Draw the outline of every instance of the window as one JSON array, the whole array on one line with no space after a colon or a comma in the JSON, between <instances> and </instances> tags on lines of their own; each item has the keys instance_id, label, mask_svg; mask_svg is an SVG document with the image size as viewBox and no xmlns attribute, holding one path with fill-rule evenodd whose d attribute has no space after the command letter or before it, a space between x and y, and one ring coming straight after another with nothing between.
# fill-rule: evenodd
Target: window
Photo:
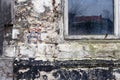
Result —
<instances>
[{"instance_id":1,"label":"window","mask_svg":"<svg viewBox=\"0 0 120 80\"><path fill-rule=\"evenodd\" d=\"M65 0L65 16L64 22L65 20L65 38L74 39L90 38L95 39L104 39L104 38L108 39L112 39L119 38L119 34L118 21L118 4L117 0Z\"/></svg>"}]
</instances>

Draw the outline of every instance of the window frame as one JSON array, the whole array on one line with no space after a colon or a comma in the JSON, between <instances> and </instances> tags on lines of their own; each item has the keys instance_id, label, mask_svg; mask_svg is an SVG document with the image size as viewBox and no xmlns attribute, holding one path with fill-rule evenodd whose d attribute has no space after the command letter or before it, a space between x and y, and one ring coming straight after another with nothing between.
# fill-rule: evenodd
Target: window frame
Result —
<instances>
[{"instance_id":1,"label":"window frame","mask_svg":"<svg viewBox=\"0 0 120 80\"><path fill-rule=\"evenodd\" d=\"M103 39L101 40L106 39L120 39L120 32L119 21L118 23L119 19L119 0L114 0L114 4L113 2L114 6L113 5L114 9L114 34L112 35L69 35L68 30L68 26L69 28L68 23L68 19L69 21L68 16L68 0L64 0L64 38L67 39L96 39L94 40L99 39L97 40Z\"/></svg>"}]
</instances>

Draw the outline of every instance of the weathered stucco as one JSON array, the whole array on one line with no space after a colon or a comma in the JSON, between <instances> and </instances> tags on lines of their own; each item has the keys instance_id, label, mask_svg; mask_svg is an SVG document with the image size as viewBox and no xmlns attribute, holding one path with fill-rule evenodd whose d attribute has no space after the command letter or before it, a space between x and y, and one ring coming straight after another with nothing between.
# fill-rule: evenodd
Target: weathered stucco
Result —
<instances>
[{"instance_id":1,"label":"weathered stucco","mask_svg":"<svg viewBox=\"0 0 120 80\"><path fill-rule=\"evenodd\" d=\"M120 49L119 51L120 45L119 40L99 40L95 42L95 40L92 41L88 40L65 40L64 37L63 33L64 29L64 24L63 19L64 13L63 15L64 2L59 0L40 0L42 1L36 0L16 0L15 3L15 19L14 23L13 32L12 37L13 35L13 39L10 44L9 46L5 40L4 42L6 47L4 48L5 54L3 55L10 57L31 57L39 59L53 60L55 58L56 60L73 59L73 60L78 59L76 60L88 58L89 59L95 58L110 59L119 59L119 55ZM34 37L36 38L31 38Z\"/></svg>"},{"instance_id":2,"label":"weathered stucco","mask_svg":"<svg viewBox=\"0 0 120 80\"><path fill-rule=\"evenodd\" d=\"M2 59L1 57L0 62L0 79L3 80L14 80L12 79L13 77L13 64L12 66L13 62L11 59L6 59L8 58Z\"/></svg>"},{"instance_id":3,"label":"weathered stucco","mask_svg":"<svg viewBox=\"0 0 120 80\"><path fill-rule=\"evenodd\" d=\"M34 58L37 60L41 60L45 61L47 60L51 61L56 60L73 60L92 59L105 59L103 60L119 59L120 57L120 41L118 40L65 40L64 37L63 33L64 31L64 19L63 21L64 16L63 12L64 6L64 1L62 0L15 0L14 13L15 17L13 29L12 40L4 40L4 52L2 57L13 58ZM120 74L116 73L116 75L120 75ZM119 79L116 80L119 80L120 78Z\"/></svg>"}]
</instances>

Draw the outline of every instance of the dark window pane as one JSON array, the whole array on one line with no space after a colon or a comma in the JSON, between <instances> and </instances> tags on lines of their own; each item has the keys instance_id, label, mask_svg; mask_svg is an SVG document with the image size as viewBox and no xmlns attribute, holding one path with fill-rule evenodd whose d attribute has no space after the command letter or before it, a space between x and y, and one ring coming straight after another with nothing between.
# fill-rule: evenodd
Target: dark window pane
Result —
<instances>
[{"instance_id":1,"label":"dark window pane","mask_svg":"<svg viewBox=\"0 0 120 80\"><path fill-rule=\"evenodd\" d=\"M99 35L110 34L114 34L114 0L68 0L68 8L69 14L68 12L69 24L69 35L97 35L95 34Z\"/></svg>"}]
</instances>

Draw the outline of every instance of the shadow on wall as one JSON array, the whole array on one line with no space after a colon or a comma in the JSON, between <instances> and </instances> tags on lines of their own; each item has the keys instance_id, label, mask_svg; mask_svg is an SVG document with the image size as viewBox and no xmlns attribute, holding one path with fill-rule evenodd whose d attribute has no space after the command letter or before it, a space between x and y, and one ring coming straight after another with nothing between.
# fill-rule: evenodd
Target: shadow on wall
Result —
<instances>
[{"instance_id":1,"label":"shadow on wall","mask_svg":"<svg viewBox=\"0 0 120 80\"><path fill-rule=\"evenodd\" d=\"M14 74L14 78L15 80L24 79L28 80L33 79L33 80L37 79L40 80L38 79L45 80L120 80L120 69L114 69L111 67L115 67L115 65L117 62L116 63L112 61L96 61L97 65L96 67L92 67L92 64L95 65L93 61L91 64L90 60L88 63L84 61L56 61L52 62L46 61L37 61L33 59L29 59L31 60L15 60L13 66L14 64L14 68L13 70ZM100 69L100 65L102 66L106 66L106 68L102 67ZM99 68L97 67L98 65L99 67ZM85 67L86 65L86 69ZM107 65L104 65L105 64Z\"/></svg>"},{"instance_id":2,"label":"shadow on wall","mask_svg":"<svg viewBox=\"0 0 120 80\"><path fill-rule=\"evenodd\" d=\"M72 70L74 69L70 70L72 69L57 69L59 70L55 70L50 72L45 72L41 71L40 73L35 75L35 76L29 73L29 72L27 73L19 74L15 80L23 79L27 79L27 80L31 79L35 80L34 79L51 80L51 76L52 78L52 80L120 80L119 75L120 77L120 70L116 70L112 71L105 69L89 69L88 71L86 70L78 69ZM35 77L36 75L36 79Z\"/></svg>"},{"instance_id":3,"label":"shadow on wall","mask_svg":"<svg viewBox=\"0 0 120 80\"><path fill-rule=\"evenodd\" d=\"M80 70L58 70L57 72L53 73L53 76L56 78L58 78L58 80L116 80L115 77L110 70L100 69L91 69L87 71L79 69Z\"/></svg>"}]
</instances>

